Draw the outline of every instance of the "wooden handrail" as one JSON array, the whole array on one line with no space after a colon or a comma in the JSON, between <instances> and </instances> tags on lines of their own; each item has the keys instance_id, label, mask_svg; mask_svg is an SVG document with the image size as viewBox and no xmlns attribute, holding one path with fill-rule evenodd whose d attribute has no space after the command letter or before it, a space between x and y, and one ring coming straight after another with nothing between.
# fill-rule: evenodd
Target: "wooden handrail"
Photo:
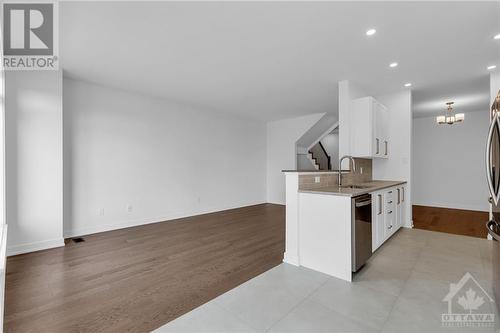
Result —
<instances>
[{"instance_id":1,"label":"wooden handrail","mask_svg":"<svg viewBox=\"0 0 500 333\"><path fill-rule=\"evenodd\" d=\"M331 158L328 154L326 150L322 144L321 141L318 141L319 145L321 148L323 152L327 158L328 162L328 170L329 170L333 169L331 167Z\"/></svg>"}]
</instances>

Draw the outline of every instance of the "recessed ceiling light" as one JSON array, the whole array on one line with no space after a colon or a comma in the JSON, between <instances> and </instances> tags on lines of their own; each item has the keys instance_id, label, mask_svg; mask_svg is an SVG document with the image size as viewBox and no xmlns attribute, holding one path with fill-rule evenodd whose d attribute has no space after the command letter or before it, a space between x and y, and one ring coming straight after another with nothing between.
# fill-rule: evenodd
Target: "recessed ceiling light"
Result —
<instances>
[{"instance_id":1,"label":"recessed ceiling light","mask_svg":"<svg viewBox=\"0 0 500 333\"><path fill-rule=\"evenodd\" d=\"M496 41L497 40L500 39L500 34L498 34L493 37Z\"/></svg>"},{"instance_id":2,"label":"recessed ceiling light","mask_svg":"<svg viewBox=\"0 0 500 333\"><path fill-rule=\"evenodd\" d=\"M392 64L391 62L389 66L392 68L394 68L398 66L398 63L397 62L393 62Z\"/></svg>"},{"instance_id":3,"label":"recessed ceiling light","mask_svg":"<svg viewBox=\"0 0 500 333\"><path fill-rule=\"evenodd\" d=\"M367 30L366 33L367 36L371 36L375 34L376 33L376 29L372 29L374 28Z\"/></svg>"},{"instance_id":4,"label":"recessed ceiling light","mask_svg":"<svg viewBox=\"0 0 500 333\"><path fill-rule=\"evenodd\" d=\"M498 66L494 65L489 66L487 68L488 70L492 70L496 68Z\"/></svg>"},{"instance_id":5,"label":"recessed ceiling light","mask_svg":"<svg viewBox=\"0 0 500 333\"><path fill-rule=\"evenodd\" d=\"M413 85L410 83L405 83L404 86L406 87L410 87Z\"/></svg>"}]
</instances>

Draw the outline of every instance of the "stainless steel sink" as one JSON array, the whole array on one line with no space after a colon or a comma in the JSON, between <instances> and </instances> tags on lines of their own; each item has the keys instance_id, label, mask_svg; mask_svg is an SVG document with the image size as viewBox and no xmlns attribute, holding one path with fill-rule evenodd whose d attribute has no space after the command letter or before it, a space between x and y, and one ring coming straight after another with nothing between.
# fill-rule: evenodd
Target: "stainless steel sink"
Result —
<instances>
[{"instance_id":1,"label":"stainless steel sink","mask_svg":"<svg viewBox=\"0 0 500 333\"><path fill-rule=\"evenodd\" d=\"M372 186L360 185L343 185L339 187L341 188L358 189L364 189L369 188Z\"/></svg>"}]
</instances>

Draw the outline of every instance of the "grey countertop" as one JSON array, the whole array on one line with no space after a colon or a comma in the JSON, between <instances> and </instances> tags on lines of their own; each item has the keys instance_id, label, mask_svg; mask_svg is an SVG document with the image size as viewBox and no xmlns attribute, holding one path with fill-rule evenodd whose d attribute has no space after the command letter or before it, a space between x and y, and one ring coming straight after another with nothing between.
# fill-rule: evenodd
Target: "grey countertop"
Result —
<instances>
[{"instance_id":1,"label":"grey countertop","mask_svg":"<svg viewBox=\"0 0 500 333\"><path fill-rule=\"evenodd\" d=\"M282 170L283 173L290 173L307 174L311 174L316 173L320 174L329 173L338 173L338 170ZM345 170L348 171L350 170Z\"/></svg>"},{"instance_id":2,"label":"grey countertop","mask_svg":"<svg viewBox=\"0 0 500 333\"><path fill-rule=\"evenodd\" d=\"M388 181L374 180L369 182L357 184L355 184L364 188L353 188L334 186L328 186L315 189L299 189L299 193L325 194L330 195L336 195L353 197L387 188L406 183L406 181Z\"/></svg>"},{"instance_id":3,"label":"grey countertop","mask_svg":"<svg viewBox=\"0 0 500 333\"><path fill-rule=\"evenodd\" d=\"M336 170L281 170L281 172L286 173L290 173L307 174L311 174L316 173L320 174L329 173L338 173L338 169L334 169ZM342 172L350 172L350 170L348 169L343 169Z\"/></svg>"}]
</instances>

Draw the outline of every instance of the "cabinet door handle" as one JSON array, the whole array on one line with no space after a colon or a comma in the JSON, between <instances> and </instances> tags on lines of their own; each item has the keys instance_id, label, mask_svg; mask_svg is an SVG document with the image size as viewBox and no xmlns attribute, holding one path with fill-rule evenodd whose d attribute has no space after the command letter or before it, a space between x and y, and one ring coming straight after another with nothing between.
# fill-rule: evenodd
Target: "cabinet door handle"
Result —
<instances>
[{"instance_id":1,"label":"cabinet door handle","mask_svg":"<svg viewBox=\"0 0 500 333\"><path fill-rule=\"evenodd\" d=\"M381 215L382 213L382 195L380 194L376 195L378 196L378 201L379 207L377 215Z\"/></svg>"},{"instance_id":2,"label":"cabinet door handle","mask_svg":"<svg viewBox=\"0 0 500 333\"><path fill-rule=\"evenodd\" d=\"M376 154L379 154L380 152L380 147L379 149L380 143L380 142L379 138L376 138Z\"/></svg>"},{"instance_id":3,"label":"cabinet door handle","mask_svg":"<svg viewBox=\"0 0 500 333\"><path fill-rule=\"evenodd\" d=\"M388 229L392 229L393 226L391 224L388 228Z\"/></svg>"},{"instance_id":4,"label":"cabinet door handle","mask_svg":"<svg viewBox=\"0 0 500 333\"><path fill-rule=\"evenodd\" d=\"M392 214L393 211L391 210L392 211L388 211L388 214Z\"/></svg>"},{"instance_id":5,"label":"cabinet door handle","mask_svg":"<svg viewBox=\"0 0 500 333\"><path fill-rule=\"evenodd\" d=\"M404 202L405 200L405 189L403 186L402 191L402 200L400 201Z\"/></svg>"},{"instance_id":6,"label":"cabinet door handle","mask_svg":"<svg viewBox=\"0 0 500 333\"><path fill-rule=\"evenodd\" d=\"M397 199L398 197L397 204L399 205L401 203L401 199L400 196L401 192L399 188L397 190Z\"/></svg>"},{"instance_id":7,"label":"cabinet door handle","mask_svg":"<svg viewBox=\"0 0 500 333\"><path fill-rule=\"evenodd\" d=\"M394 202L392 200L388 202L388 204L392 204Z\"/></svg>"},{"instance_id":8,"label":"cabinet door handle","mask_svg":"<svg viewBox=\"0 0 500 333\"><path fill-rule=\"evenodd\" d=\"M385 156L389 155L388 154L388 142L386 141L384 141L385 149Z\"/></svg>"}]
</instances>

